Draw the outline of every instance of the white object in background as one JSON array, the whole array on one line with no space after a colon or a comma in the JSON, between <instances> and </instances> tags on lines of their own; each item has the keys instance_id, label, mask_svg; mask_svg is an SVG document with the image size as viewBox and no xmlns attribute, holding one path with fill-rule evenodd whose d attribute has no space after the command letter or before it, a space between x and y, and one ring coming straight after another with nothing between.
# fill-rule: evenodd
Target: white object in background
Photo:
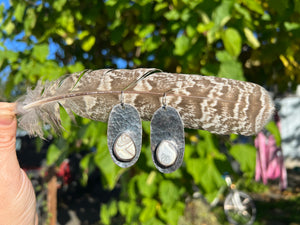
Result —
<instances>
[{"instance_id":1,"label":"white object in background","mask_svg":"<svg viewBox=\"0 0 300 225\"><path fill-rule=\"evenodd\" d=\"M300 97L288 97L282 99L278 101L280 105L279 116L280 116L281 126L281 130L282 146L284 157L287 158L293 159L300 158Z\"/></svg>"},{"instance_id":2,"label":"white object in background","mask_svg":"<svg viewBox=\"0 0 300 225\"><path fill-rule=\"evenodd\" d=\"M297 85L296 94L298 96L300 96L300 85Z\"/></svg>"}]
</instances>

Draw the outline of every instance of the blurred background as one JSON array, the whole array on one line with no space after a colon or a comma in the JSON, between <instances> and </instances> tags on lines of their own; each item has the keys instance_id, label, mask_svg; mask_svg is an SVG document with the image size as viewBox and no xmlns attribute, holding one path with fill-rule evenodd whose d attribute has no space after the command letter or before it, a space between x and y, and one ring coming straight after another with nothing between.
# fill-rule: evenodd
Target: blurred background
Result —
<instances>
[{"instance_id":1,"label":"blurred background","mask_svg":"<svg viewBox=\"0 0 300 225\"><path fill-rule=\"evenodd\" d=\"M227 192L224 176L229 174L237 188L249 194L253 199L257 209L255 225L291 225L300 224L300 87L300 0L175 0L171 1L129 0L10 0L0 0L0 101L14 101L25 93L26 89L35 86L38 80L55 80L61 76L86 69L151 67L170 72L216 76L248 81L260 84L268 90L276 102L276 116L257 137L245 137L236 135L218 136L202 130L185 130L186 142L184 161L180 169L170 174L160 174L152 163L149 136L150 132L149 122L143 122L143 141L142 152L137 164L127 169L120 168L114 164L109 155L106 138L106 123L91 121L87 119L76 117L77 124L72 123L62 108L61 113L64 130L60 136L45 126L46 140L31 138L22 130L18 131L17 153L22 167L28 172L36 191L40 224L96 224L157 225L228 224L222 205ZM52 195L57 201L50 200Z\"/></svg>"}]
</instances>

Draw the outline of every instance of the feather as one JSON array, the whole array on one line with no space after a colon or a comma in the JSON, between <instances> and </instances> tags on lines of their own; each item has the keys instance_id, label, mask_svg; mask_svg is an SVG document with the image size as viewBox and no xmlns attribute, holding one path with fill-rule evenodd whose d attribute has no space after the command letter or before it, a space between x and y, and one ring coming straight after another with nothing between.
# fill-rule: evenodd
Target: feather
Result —
<instances>
[{"instance_id":1,"label":"feather","mask_svg":"<svg viewBox=\"0 0 300 225\"><path fill-rule=\"evenodd\" d=\"M245 135L252 135L261 130L270 119L274 111L274 103L266 90L257 84L241 81L216 77L182 74L166 73L156 69L119 69L115 70L108 69L88 70L66 76L51 82L47 81L43 86L40 81L34 89L27 89L27 94L17 101L17 112L19 116L19 126L33 135L43 136L43 124L49 124L57 130L61 129L61 123L59 110L61 105L73 120L74 114L94 120L106 122L112 107L120 102L121 93L124 102L133 105L139 112L142 120L150 120L153 114L164 102L178 111L182 118L185 128L202 129L219 134L228 134L233 133Z\"/></svg>"}]
</instances>

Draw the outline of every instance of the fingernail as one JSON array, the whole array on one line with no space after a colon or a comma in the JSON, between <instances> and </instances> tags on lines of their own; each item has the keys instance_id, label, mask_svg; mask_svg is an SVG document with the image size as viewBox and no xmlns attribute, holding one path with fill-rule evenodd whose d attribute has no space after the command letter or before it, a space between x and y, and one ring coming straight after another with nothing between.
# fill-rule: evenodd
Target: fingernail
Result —
<instances>
[{"instance_id":1,"label":"fingernail","mask_svg":"<svg viewBox=\"0 0 300 225\"><path fill-rule=\"evenodd\" d=\"M10 125L13 121L14 120L14 116L1 116L0 119L0 126L6 126Z\"/></svg>"}]
</instances>

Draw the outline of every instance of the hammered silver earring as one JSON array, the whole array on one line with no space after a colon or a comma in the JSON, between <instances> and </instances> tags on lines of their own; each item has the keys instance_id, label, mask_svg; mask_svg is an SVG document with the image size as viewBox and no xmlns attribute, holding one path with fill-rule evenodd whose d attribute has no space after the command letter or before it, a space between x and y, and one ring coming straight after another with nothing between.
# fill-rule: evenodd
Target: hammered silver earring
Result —
<instances>
[{"instance_id":1,"label":"hammered silver earring","mask_svg":"<svg viewBox=\"0 0 300 225\"><path fill-rule=\"evenodd\" d=\"M109 116L108 122L107 135L107 139L109 151L113 161L119 166L123 168L129 167L136 163L139 157L141 151L142 139L142 126L140 117L138 112L136 108L128 104L124 104L123 90L121 93L121 103L114 106Z\"/></svg>"},{"instance_id":2,"label":"hammered silver earring","mask_svg":"<svg viewBox=\"0 0 300 225\"><path fill-rule=\"evenodd\" d=\"M180 116L176 109L166 105L166 95L164 95L163 100L163 106L156 111L153 116L151 121L150 128L151 149L152 153L152 158L155 165L158 170L163 173L169 173L173 172L178 169L181 165L183 160L185 145L184 132L184 126Z\"/></svg>"}]
</instances>

